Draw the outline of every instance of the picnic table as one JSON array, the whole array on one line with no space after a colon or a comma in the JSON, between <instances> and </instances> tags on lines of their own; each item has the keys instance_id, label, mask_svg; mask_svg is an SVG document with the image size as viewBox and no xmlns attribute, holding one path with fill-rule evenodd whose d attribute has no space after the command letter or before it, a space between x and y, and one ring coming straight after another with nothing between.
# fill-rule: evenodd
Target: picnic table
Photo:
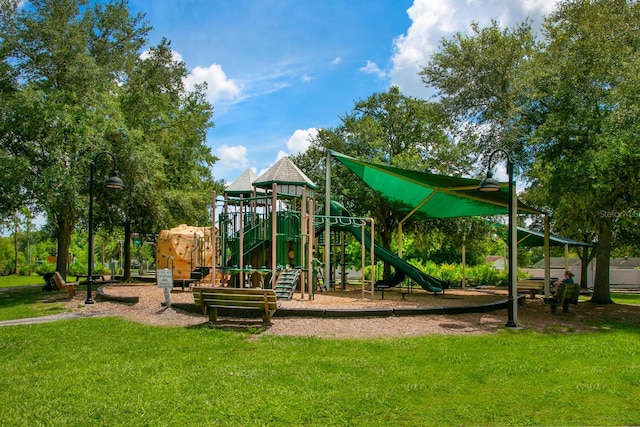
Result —
<instances>
[{"instance_id":1,"label":"picnic table","mask_svg":"<svg viewBox=\"0 0 640 427\"><path fill-rule=\"evenodd\" d=\"M105 276L102 274L92 274L92 281L95 282L102 281L100 282L105 282ZM76 277L76 281L80 281L81 278L85 279L84 282L87 282L89 278L89 275L83 274L74 274L76 275L71 275Z\"/></svg>"},{"instance_id":2,"label":"picnic table","mask_svg":"<svg viewBox=\"0 0 640 427\"><path fill-rule=\"evenodd\" d=\"M528 291L531 299L535 298L536 294L540 293L540 294L544 293L544 287L545 283L544 278L529 278L518 280L517 285L517 292ZM551 278L550 285L554 282L558 278Z\"/></svg>"}]
</instances>

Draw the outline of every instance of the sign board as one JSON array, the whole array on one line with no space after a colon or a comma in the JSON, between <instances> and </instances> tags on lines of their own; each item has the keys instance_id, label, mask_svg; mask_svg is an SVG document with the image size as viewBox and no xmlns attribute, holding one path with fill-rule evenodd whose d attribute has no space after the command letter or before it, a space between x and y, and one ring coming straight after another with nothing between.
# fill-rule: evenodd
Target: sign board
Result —
<instances>
[{"instance_id":1,"label":"sign board","mask_svg":"<svg viewBox=\"0 0 640 427\"><path fill-rule=\"evenodd\" d=\"M169 289L173 289L173 283L172 270L167 268L159 270L156 271L157 277L157 286L160 288Z\"/></svg>"}]
</instances>

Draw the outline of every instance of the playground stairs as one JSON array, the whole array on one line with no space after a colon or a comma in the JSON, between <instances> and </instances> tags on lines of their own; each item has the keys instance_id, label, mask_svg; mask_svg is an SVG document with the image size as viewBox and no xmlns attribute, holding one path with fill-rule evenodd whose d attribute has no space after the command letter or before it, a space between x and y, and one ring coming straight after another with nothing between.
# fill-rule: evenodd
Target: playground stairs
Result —
<instances>
[{"instance_id":1,"label":"playground stairs","mask_svg":"<svg viewBox=\"0 0 640 427\"><path fill-rule=\"evenodd\" d=\"M300 269L286 269L281 271L277 279L275 288L276 298L279 300L291 300L296 286L298 282L300 275Z\"/></svg>"},{"instance_id":2,"label":"playground stairs","mask_svg":"<svg viewBox=\"0 0 640 427\"><path fill-rule=\"evenodd\" d=\"M208 275L210 271L210 267L204 266L197 266L195 269L190 272L190 279L194 281L201 281L204 277Z\"/></svg>"},{"instance_id":3,"label":"playground stairs","mask_svg":"<svg viewBox=\"0 0 640 427\"><path fill-rule=\"evenodd\" d=\"M257 248L262 246L264 242L271 236L267 236L270 224L262 218L256 218L253 222L246 225L243 236L244 245L245 245L244 249L245 255Z\"/></svg>"}]
</instances>

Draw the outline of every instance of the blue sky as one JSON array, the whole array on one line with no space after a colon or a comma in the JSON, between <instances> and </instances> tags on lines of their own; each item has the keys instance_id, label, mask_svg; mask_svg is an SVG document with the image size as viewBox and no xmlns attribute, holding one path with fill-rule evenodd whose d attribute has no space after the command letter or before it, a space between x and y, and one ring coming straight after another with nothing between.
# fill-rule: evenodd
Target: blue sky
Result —
<instances>
[{"instance_id":1,"label":"blue sky","mask_svg":"<svg viewBox=\"0 0 640 427\"><path fill-rule=\"evenodd\" d=\"M231 182L250 167L259 175L284 155L300 153L308 148L308 139L320 128L336 127L340 122L339 117L353 108L354 102L396 85L407 95L426 99L432 94L421 82L417 73L436 49L440 39L458 32L467 32L472 21L487 25L493 19L510 26L529 17L539 26L542 16L552 11L555 3L551 0L210 0L129 0L132 12L144 12L153 29L150 42L155 46L163 36L171 41L175 56L184 61L190 73L186 81L187 87L205 80L209 86L207 96L214 106L214 126L207 135L207 143L220 159L212 169L214 178Z\"/></svg>"}]
</instances>

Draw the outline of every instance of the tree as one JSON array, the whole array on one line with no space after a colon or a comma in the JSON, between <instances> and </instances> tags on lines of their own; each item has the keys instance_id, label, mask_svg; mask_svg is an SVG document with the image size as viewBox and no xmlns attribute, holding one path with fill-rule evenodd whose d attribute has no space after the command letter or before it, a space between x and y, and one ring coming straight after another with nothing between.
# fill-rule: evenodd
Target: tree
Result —
<instances>
[{"instance_id":1,"label":"tree","mask_svg":"<svg viewBox=\"0 0 640 427\"><path fill-rule=\"evenodd\" d=\"M25 184L29 178L28 164L21 157L14 155L7 145L4 138L0 136L3 142L0 146L0 195L0 220L9 218L23 204L27 202L27 197L25 191ZM11 17L15 12L17 5L17 1L0 2L0 117L5 117L8 111L7 107L18 86L14 69L8 64L7 57L9 53L5 42L6 38L11 35ZM0 120L0 135L9 135L10 131L5 125L6 121Z\"/></svg>"},{"instance_id":2,"label":"tree","mask_svg":"<svg viewBox=\"0 0 640 427\"><path fill-rule=\"evenodd\" d=\"M543 33L546 40L545 47L533 58L531 99L527 107L538 120L528 142L540 166L531 169L530 177L533 183L546 191L548 204L557 209L564 209L562 215L575 221L580 221L594 233L597 241L595 286L592 301L599 303L611 303L609 288L609 263L612 239L618 225L618 213L635 207L640 194L638 185L640 165L637 137L640 127L638 123L638 91L640 87L640 76L638 66L640 59L640 4L617 0L565 1L545 22Z\"/></svg>"},{"instance_id":3,"label":"tree","mask_svg":"<svg viewBox=\"0 0 640 427\"><path fill-rule=\"evenodd\" d=\"M633 208L638 196L639 151L637 147L639 75L638 70L640 41L638 3L621 0L572 0L559 3L557 10L545 20L541 43L534 43L529 24L521 24L512 29L500 30L496 23L469 36L456 35L452 40L444 41L441 49L423 70L424 82L439 89L445 109L460 122L467 119L480 133L496 135L498 144L513 153L531 186L528 190L540 208L554 212L556 230L582 240L594 236L597 242L595 291L592 300L599 303L609 303L609 259L613 234L618 226L617 213Z\"/></svg>"},{"instance_id":4,"label":"tree","mask_svg":"<svg viewBox=\"0 0 640 427\"><path fill-rule=\"evenodd\" d=\"M183 82L187 74L185 63L174 61L169 40L163 39L159 45L151 48L137 60L124 89L121 101L122 109L130 135L127 141L123 141L124 170L132 185L125 199L125 280L130 279L130 238L133 230L144 235L185 222L205 224L209 221L207 207L214 189L221 193L222 184L213 181L209 171L217 159L205 144L206 132L213 124L211 120L213 108L204 97L204 86L197 86L193 92L187 92Z\"/></svg>"},{"instance_id":5,"label":"tree","mask_svg":"<svg viewBox=\"0 0 640 427\"><path fill-rule=\"evenodd\" d=\"M65 275L71 234L79 218L85 216L87 187L87 176L94 153L112 148L106 135L116 133L124 126L118 111L117 97L122 79L139 53L149 28L143 21L143 15L130 16L125 2L91 3L85 0L31 0L27 8L18 9L15 0L4 10L7 14L2 20L0 48L16 88L15 92L5 98L2 141L4 149L29 170L29 181L23 184L25 192L39 210L46 212L50 223L54 225L58 244L57 270Z\"/></svg>"},{"instance_id":6,"label":"tree","mask_svg":"<svg viewBox=\"0 0 640 427\"><path fill-rule=\"evenodd\" d=\"M515 121L524 113L520 100L526 91L522 77L529 58L536 50L536 43L529 22L524 22L512 28L501 28L499 22L494 20L489 27L482 28L476 23L471 23L471 35L456 34L449 40L442 40L440 50L434 54L427 65L423 67L420 74L425 85L438 89L440 103L443 109L464 140L473 145L473 153L487 155L496 148L506 149L515 155L513 159L515 164L521 163L526 152L522 147L522 130Z\"/></svg>"},{"instance_id":7,"label":"tree","mask_svg":"<svg viewBox=\"0 0 640 427\"><path fill-rule=\"evenodd\" d=\"M6 102L0 118L2 149L10 161L0 161L0 175L13 175L11 197L1 208L4 213L10 208L32 200L36 207L47 214L58 241L57 270L65 274L71 234L76 226L86 224L89 164L96 158L94 230L111 231L124 225L127 267L130 259L129 244L132 231L150 235L162 228L182 222L207 223L211 189L223 187L210 176L210 166L217 160L205 143L207 130L213 125L211 120L213 108L204 97L204 84L188 92L182 82L188 73L184 63L173 60L170 42L163 39L159 45L143 52L149 28L142 14L130 16L126 1L91 2L87 0L34 0L24 9L17 9L17 1L6 8L9 13L1 22L4 36L0 41L0 52L5 60L0 71L0 94ZM100 185L110 172L112 165L108 158L94 157L100 151L109 151L115 155L126 190L117 194L106 190ZM16 165L23 166L27 174L14 174Z\"/></svg>"},{"instance_id":8,"label":"tree","mask_svg":"<svg viewBox=\"0 0 640 427\"><path fill-rule=\"evenodd\" d=\"M344 115L339 126L332 129L322 129L312 141L312 145L307 152L294 158L297 165L312 179L320 183L324 182L324 170L323 153L330 149L365 160L405 168L442 173L453 173L466 169L472 161L463 144L452 144L447 134L447 122L436 104L403 95L397 87L391 87L387 92L375 93L366 99L356 102L353 111ZM332 168L332 195L356 216L373 216L381 244L387 248L391 247L392 237L400 220L399 213L393 212L385 201L363 183L354 183L352 174L344 168ZM385 264L385 275L389 273L389 266ZM325 190L320 186L318 194Z\"/></svg>"}]
</instances>

